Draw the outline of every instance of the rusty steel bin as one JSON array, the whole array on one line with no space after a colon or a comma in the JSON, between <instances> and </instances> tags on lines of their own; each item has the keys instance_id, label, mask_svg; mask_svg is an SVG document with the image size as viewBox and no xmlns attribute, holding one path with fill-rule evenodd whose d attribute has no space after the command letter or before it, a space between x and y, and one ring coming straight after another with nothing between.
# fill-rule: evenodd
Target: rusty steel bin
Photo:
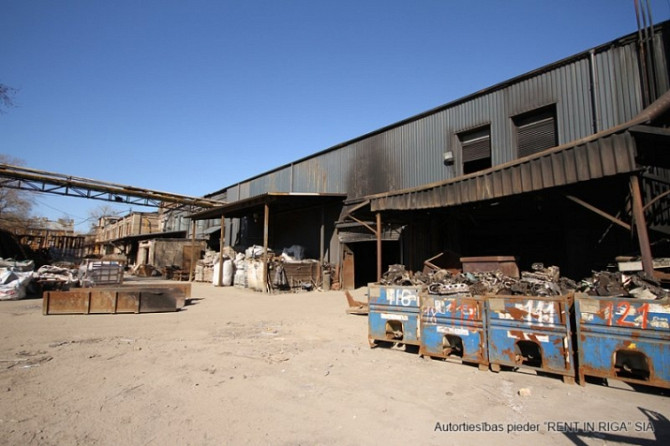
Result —
<instances>
[{"instance_id":1,"label":"rusty steel bin","mask_svg":"<svg viewBox=\"0 0 670 446\"><path fill-rule=\"evenodd\" d=\"M478 364L481 370L488 370L488 361L485 320L485 299L481 297L475 297L467 295L433 295L429 294L421 296L420 345L419 353L424 356L448 359L459 359L465 363L473 363Z\"/></svg>"},{"instance_id":2,"label":"rusty steel bin","mask_svg":"<svg viewBox=\"0 0 670 446\"><path fill-rule=\"evenodd\" d=\"M596 297L580 293L575 296L575 310L578 340L579 376L580 384L584 385L586 376L615 379L628 382L670 389L670 299L646 300L618 297Z\"/></svg>"},{"instance_id":3,"label":"rusty steel bin","mask_svg":"<svg viewBox=\"0 0 670 446\"><path fill-rule=\"evenodd\" d=\"M499 371L501 366L524 367L547 373L561 375L565 383L574 383L575 371L573 352L570 313L573 303L573 295L543 297L531 296L486 296L487 347L492 371Z\"/></svg>"},{"instance_id":4,"label":"rusty steel bin","mask_svg":"<svg viewBox=\"0 0 670 446\"><path fill-rule=\"evenodd\" d=\"M419 345L419 314L420 296L423 288L416 286L387 286L376 284L368 284L368 301L369 305L368 322L369 331L368 338L371 346L384 342L399 344Z\"/></svg>"}]
</instances>

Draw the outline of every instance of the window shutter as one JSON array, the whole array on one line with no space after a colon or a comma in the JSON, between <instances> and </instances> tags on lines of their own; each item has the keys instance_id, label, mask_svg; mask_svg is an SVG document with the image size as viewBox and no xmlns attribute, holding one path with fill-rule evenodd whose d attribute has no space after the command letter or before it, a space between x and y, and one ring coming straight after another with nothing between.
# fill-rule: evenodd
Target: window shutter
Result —
<instances>
[{"instance_id":1,"label":"window shutter","mask_svg":"<svg viewBox=\"0 0 670 446\"><path fill-rule=\"evenodd\" d=\"M556 130L556 114L555 107L551 106L514 118L517 133L518 157L524 157L556 146L558 142Z\"/></svg>"},{"instance_id":2,"label":"window shutter","mask_svg":"<svg viewBox=\"0 0 670 446\"><path fill-rule=\"evenodd\" d=\"M483 136L462 142L462 152L463 162L468 162L488 158L491 156L490 136L488 135Z\"/></svg>"},{"instance_id":3,"label":"window shutter","mask_svg":"<svg viewBox=\"0 0 670 446\"><path fill-rule=\"evenodd\" d=\"M522 157L556 146L555 121L553 117L551 117L518 127L518 148L519 156Z\"/></svg>"}]
</instances>

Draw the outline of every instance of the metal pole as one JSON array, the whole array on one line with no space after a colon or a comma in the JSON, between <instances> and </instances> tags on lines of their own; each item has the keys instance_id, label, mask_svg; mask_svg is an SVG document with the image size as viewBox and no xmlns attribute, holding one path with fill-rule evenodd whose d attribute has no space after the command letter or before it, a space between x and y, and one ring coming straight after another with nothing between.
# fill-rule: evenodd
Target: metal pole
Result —
<instances>
[{"instance_id":1,"label":"metal pole","mask_svg":"<svg viewBox=\"0 0 670 446\"><path fill-rule=\"evenodd\" d=\"M377 280L378 284L381 280L382 274L382 237L381 214L377 212L376 217L376 224L377 228L376 232L377 244Z\"/></svg>"},{"instance_id":2,"label":"metal pole","mask_svg":"<svg viewBox=\"0 0 670 446\"><path fill-rule=\"evenodd\" d=\"M325 244L325 207L321 207L321 213L320 236L320 262L322 266L324 262Z\"/></svg>"},{"instance_id":3,"label":"metal pole","mask_svg":"<svg viewBox=\"0 0 670 446\"><path fill-rule=\"evenodd\" d=\"M320 255L319 259L318 273L321 279L321 287L323 291L328 291L330 288L330 273L325 266L325 206L321 206L321 211L320 236Z\"/></svg>"},{"instance_id":4,"label":"metal pole","mask_svg":"<svg viewBox=\"0 0 670 446\"><path fill-rule=\"evenodd\" d=\"M649 277L653 277L653 261L644 213L640 186L638 177L635 175L631 175L630 181L632 196L633 218L640 248L643 270Z\"/></svg>"},{"instance_id":5,"label":"metal pole","mask_svg":"<svg viewBox=\"0 0 670 446\"><path fill-rule=\"evenodd\" d=\"M225 218L222 214L221 218L220 237L220 245L218 261L219 261L218 284L218 286L223 286L223 259L224 237L225 231L224 226L225 222Z\"/></svg>"},{"instance_id":6,"label":"metal pole","mask_svg":"<svg viewBox=\"0 0 670 446\"><path fill-rule=\"evenodd\" d=\"M269 205L266 203L264 206L264 225L263 248L263 270L262 274L263 280L263 292L267 294L268 290L267 288L268 282L267 271L268 261L267 257L269 233Z\"/></svg>"},{"instance_id":7,"label":"metal pole","mask_svg":"<svg viewBox=\"0 0 670 446\"><path fill-rule=\"evenodd\" d=\"M193 275L195 258L195 238L196 226L196 222L194 219L192 222L192 226L191 249L191 255L189 273L189 282L193 282Z\"/></svg>"}]
</instances>

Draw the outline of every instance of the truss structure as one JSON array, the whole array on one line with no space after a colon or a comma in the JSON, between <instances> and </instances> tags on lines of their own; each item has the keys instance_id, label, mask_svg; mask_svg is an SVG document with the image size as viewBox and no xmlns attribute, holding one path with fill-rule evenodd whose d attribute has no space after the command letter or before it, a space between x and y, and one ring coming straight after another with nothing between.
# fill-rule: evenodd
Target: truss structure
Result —
<instances>
[{"instance_id":1,"label":"truss structure","mask_svg":"<svg viewBox=\"0 0 670 446\"><path fill-rule=\"evenodd\" d=\"M0 187L4 187L29 191L113 202L167 209L175 209L187 207L191 212L197 209L206 209L221 206L226 203L220 201L199 197L188 196L117 184L91 179L32 169L8 164L0 163Z\"/></svg>"}]
</instances>

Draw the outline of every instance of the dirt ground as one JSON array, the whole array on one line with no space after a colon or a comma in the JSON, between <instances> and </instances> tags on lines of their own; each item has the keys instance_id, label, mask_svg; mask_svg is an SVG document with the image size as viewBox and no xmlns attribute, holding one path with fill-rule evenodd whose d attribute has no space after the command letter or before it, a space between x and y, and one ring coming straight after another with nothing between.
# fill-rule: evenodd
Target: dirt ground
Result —
<instances>
[{"instance_id":1,"label":"dirt ground","mask_svg":"<svg viewBox=\"0 0 670 446\"><path fill-rule=\"evenodd\" d=\"M175 445L270 444L275 445L516 444L549 445L670 444L670 401L665 391L631 387L623 383L570 385L557 378L510 371L494 373L463 364L420 358L414 351L368 347L366 316L345 315L346 299L341 291L267 295L251 291L193 283L192 302L180 312L132 315L41 315L41 299L0 302L0 445ZM360 289L353 294L362 301L366 290Z\"/></svg>"}]
</instances>

